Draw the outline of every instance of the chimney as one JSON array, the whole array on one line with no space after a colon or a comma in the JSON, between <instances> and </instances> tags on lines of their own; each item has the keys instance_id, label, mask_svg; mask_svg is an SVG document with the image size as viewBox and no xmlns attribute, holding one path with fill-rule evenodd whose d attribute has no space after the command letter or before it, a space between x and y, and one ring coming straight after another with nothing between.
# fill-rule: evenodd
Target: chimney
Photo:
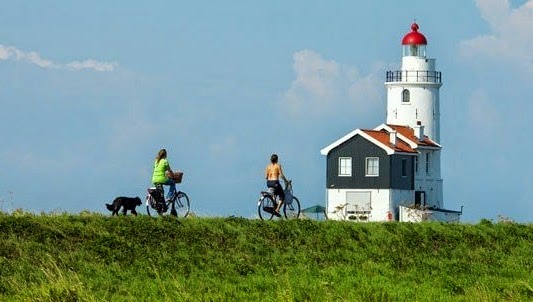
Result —
<instances>
[{"instance_id":1,"label":"chimney","mask_svg":"<svg viewBox=\"0 0 533 302\"><path fill-rule=\"evenodd\" d=\"M395 146L397 142L397 132L393 130L389 133L390 135L390 143Z\"/></svg>"},{"instance_id":2,"label":"chimney","mask_svg":"<svg viewBox=\"0 0 533 302\"><path fill-rule=\"evenodd\" d=\"M414 128L414 134L418 139L419 141L423 141L424 139L424 126L422 126L420 121L417 121L417 125Z\"/></svg>"}]
</instances>

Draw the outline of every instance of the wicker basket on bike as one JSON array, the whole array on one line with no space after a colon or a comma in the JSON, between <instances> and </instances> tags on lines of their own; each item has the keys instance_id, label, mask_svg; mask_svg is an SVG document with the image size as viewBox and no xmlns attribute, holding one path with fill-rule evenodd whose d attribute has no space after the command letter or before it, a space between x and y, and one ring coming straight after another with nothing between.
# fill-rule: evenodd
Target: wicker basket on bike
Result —
<instances>
[{"instance_id":1,"label":"wicker basket on bike","mask_svg":"<svg viewBox=\"0 0 533 302\"><path fill-rule=\"evenodd\" d=\"M167 171L166 173L165 173L168 178L173 179L175 183L181 183L183 178L183 172L179 171L174 171L176 172L171 173Z\"/></svg>"}]
</instances>

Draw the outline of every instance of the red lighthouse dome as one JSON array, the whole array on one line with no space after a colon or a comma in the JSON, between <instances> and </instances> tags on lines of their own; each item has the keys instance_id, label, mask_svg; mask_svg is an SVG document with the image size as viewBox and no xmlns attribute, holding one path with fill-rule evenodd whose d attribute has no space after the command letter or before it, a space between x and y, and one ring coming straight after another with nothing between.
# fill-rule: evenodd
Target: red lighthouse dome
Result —
<instances>
[{"instance_id":1,"label":"red lighthouse dome","mask_svg":"<svg viewBox=\"0 0 533 302\"><path fill-rule=\"evenodd\" d=\"M419 27L417 23L415 21L411 26L412 31L408 33L403 37L402 41L402 45L427 45L427 41L425 36L422 33L418 32Z\"/></svg>"}]
</instances>

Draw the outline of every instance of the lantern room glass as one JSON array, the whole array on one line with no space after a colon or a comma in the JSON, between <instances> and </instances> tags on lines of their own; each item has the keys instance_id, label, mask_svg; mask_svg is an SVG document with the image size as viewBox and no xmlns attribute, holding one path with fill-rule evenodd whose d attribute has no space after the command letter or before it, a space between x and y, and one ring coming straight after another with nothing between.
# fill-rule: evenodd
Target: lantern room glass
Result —
<instances>
[{"instance_id":1,"label":"lantern room glass","mask_svg":"<svg viewBox=\"0 0 533 302\"><path fill-rule=\"evenodd\" d=\"M410 44L408 45L403 45L403 56L412 56L425 57L426 55L426 45Z\"/></svg>"}]
</instances>

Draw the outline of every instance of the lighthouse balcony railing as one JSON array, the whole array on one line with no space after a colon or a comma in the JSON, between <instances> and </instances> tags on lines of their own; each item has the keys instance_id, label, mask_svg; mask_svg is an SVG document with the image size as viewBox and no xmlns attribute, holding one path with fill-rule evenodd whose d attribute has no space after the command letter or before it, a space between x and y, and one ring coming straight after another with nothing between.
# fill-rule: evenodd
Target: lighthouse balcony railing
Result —
<instances>
[{"instance_id":1,"label":"lighthouse balcony railing","mask_svg":"<svg viewBox=\"0 0 533 302\"><path fill-rule=\"evenodd\" d=\"M441 84L441 72L437 71L407 71L404 70L400 71L386 71L386 82L418 82L437 83Z\"/></svg>"}]
</instances>

